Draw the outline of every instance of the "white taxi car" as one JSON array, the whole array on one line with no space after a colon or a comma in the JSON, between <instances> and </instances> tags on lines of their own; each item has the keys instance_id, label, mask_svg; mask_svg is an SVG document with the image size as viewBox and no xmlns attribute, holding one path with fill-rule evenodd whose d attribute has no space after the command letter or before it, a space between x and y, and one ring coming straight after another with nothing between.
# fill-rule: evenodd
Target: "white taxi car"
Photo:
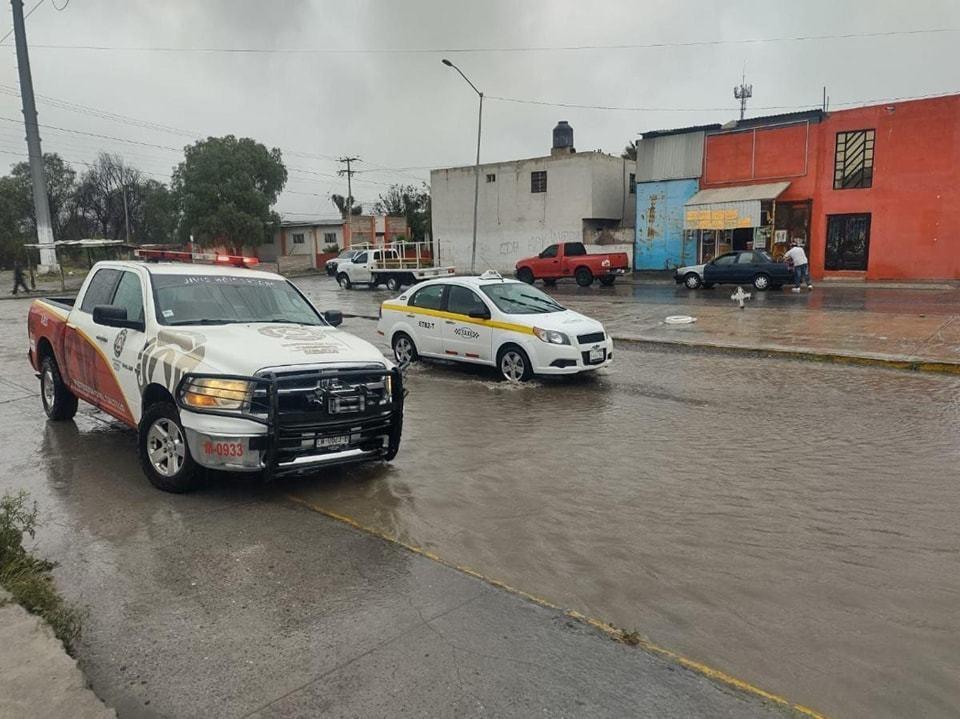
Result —
<instances>
[{"instance_id":1,"label":"white taxi car","mask_svg":"<svg viewBox=\"0 0 960 719\"><path fill-rule=\"evenodd\" d=\"M613 343L601 323L563 307L554 299L526 283L505 278L494 272L487 272L479 277L453 277L426 281L411 288L395 299L383 302L377 331L390 342L397 360L403 365L422 356L494 366L505 379L515 382L526 381L536 374L548 375L571 374L594 370L609 365L612 360Z\"/></svg>"}]
</instances>

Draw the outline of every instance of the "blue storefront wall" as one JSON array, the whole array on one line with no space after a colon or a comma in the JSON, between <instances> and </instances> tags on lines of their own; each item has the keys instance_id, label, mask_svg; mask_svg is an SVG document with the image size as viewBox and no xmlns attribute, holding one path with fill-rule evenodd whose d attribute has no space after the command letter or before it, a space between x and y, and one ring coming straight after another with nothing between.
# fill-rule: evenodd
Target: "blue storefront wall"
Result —
<instances>
[{"instance_id":1,"label":"blue storefront wall","mask_svg":"<svg viewBox=\"0 0 960 719\"><path fill-rule=\"evenodd\" d=\"M693 239L685 244L683 227L684 215L684 205L699 189L699 182L696 178L653 182L636 183L637 210L636 215L635 270L664 270L696 262L696 244Z\"/></svg>"}]
</instances>

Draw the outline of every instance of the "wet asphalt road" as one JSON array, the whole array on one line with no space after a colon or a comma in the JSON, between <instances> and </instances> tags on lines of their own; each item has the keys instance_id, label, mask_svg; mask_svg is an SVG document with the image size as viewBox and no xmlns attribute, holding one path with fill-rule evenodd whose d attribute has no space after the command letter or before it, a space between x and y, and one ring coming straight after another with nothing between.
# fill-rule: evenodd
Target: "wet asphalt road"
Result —
<instances>
[{"instance_id":1,"label":"wet asphalt road","mask_svg":"<svg viewBox=\"0 0 960 719\"><path fill-rule=\"evenodd\" d=\"M349 470L264 490L245 483L222 485L176 503L177 511L222 512L257 503L263 492L290 493L301 501L349 517L548 600L625 628L789 698L836 716L953 716L960 699L960 535L956 520L960 506L960 382L957 378L720 355L619 348L615 367L593 377L506 387L486 372L432 363L411 369L405 443L393 465ZM171 514L172 499L143 489L132 435L88 412L73 430L44 429L30 371L16 352L5 351L1 402L23 419L24 433L6 425L13 473L38 495L53 518L43 542L58 558L82 557L86 566L63 571L89 593L97 583L77 578L78 570L115 579L138 556L151 562L147 540L120 562L96 527L136 526ZM341 292L327 280L302 280L299 284L324 307L368 315L387 292ZM0 303L0 325L8 348L21 336L25 302ZM115 497L71 489L85 476L100 472L123 475ZM184 535L185 557L196 559L196 543L223 539L194 530ZM352 318L345 327L375 342L374 322ZM556 294L589 304L592 291L562 286ZM106 551L70 554L79 533ZM905 302L860 291L849 301ZM673 286L639 288L640 295L673 296ZM921 292L914 301L934 308L945 303ZM72 459L77 443L87 448L86 463ZM638 287L616 287L623 300L638 294ZM695 292L679 301L716 301Z\"/></svg>"}]
</instances>

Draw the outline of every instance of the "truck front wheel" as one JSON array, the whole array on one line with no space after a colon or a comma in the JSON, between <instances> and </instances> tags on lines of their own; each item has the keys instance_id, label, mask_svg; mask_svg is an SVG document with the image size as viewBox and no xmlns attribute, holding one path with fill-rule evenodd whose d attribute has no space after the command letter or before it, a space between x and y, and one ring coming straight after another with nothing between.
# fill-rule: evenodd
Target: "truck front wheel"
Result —
<instances>
[{"instance_id":1,"label":"truck front wheel","mask_svg":"<svg viewBox=\"0 0 960 719\"><path fill-rule=\"evenodd\" d=\"M528 268L525 267L518 270L516 275L518 280L527 284L534 284L535 278L533 272Z\"/></svg>"},{"instance_id":2,"label":"truck front wheel","mask_svg":"<svg viewBox=\"0 0 960 719\"><path fill-rule=\"evenodd\" d=\"M344 289L351 289L352 285L351 281L349 277L346 273L342 272L337 275L337 280L340 286Z\"/></svg>"},{"instance_id":3,"label":"truck front wheel","mask_svg":"<svg viewBox=\"0 0 960 719\"><path fill-rule=\"evenodd\" d=\"M72 419L76 414L78 406L78 399L69 389L64 382L55 359L48 355L41 362L41 396L44 409L49 419L56 421L64 421Z\"/></svg>"},{"instance_id":4,"label":"truck front wheel","mask_svg":"<svg viewBox=\"0 0 960 719\"><path fill-rule=\"evenodd\" d=\"M139 455L142 468L147 477L154 486L161 490L174 493L188 492L196 487L199 477L199 468L191 457L185 434L176 406L169 402L160 402L146 409L139 425Z\"/></svg>"}]
</instances>

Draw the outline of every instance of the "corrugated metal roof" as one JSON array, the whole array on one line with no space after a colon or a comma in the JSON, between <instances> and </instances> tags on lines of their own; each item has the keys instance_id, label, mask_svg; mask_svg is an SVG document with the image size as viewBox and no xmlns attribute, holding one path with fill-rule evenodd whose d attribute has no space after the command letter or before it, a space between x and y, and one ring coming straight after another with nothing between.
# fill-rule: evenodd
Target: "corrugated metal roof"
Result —
<instances>
[{"instance_id":1,"label":"corrugated metal roof","mask_svg":"<svg viewBox=\"0 0 960 719\"><path fill-rule=\"evenodd\" d=\"M774 199L784 192L789 186L790 182L785 181L774 183L747 185L700 190L685 203L687 207L691 206L745 201L770 200Z\"/></svg>"},{"instance_id":2,"label":"corrugated metal roof","mask_svg":"<svg viewBox=\"0 0 960 719\"><path fill-rule=\"evenodd\" d=\"M698 132L704 132L717 130L721 129L721 125L718 123L704 125L692 126L679 128L658 130L643 132L640 136L645 139L674 135Z\"/></svg>"}]
</instances>

